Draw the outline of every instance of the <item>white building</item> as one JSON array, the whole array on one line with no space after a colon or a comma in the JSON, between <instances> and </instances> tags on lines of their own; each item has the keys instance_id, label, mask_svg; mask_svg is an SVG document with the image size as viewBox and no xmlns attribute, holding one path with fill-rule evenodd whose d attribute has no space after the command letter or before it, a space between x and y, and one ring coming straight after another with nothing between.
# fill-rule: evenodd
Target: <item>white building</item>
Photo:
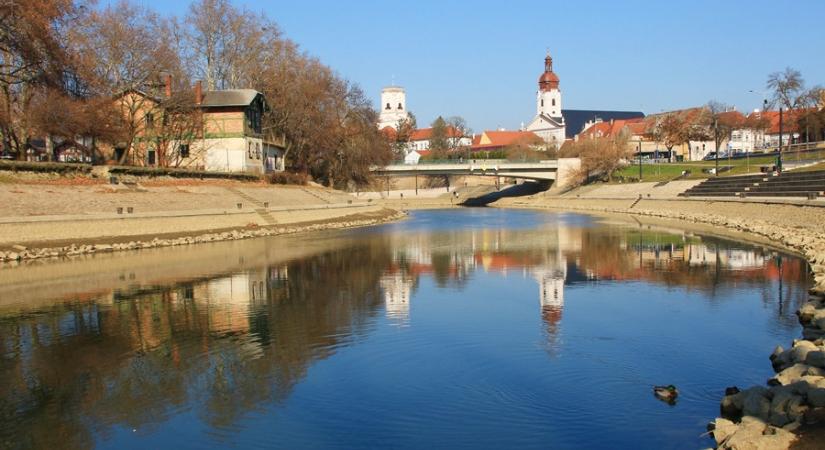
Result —
<instances>
[{"instance_id":1,"label":"white building","mask_svg":"<svg viewBox=\"0 0 825 450\"><path fill-rule=\"evenodd\" d=\"M562 113L562 98L559 86L559 78L552 70L552 59L548 53L545 59L545 69L538 81L539 88L537 92L536 115L524 130L535 132L546 143L560 147L565 139L565 122Z\"/></svg>"},{"instance_id":2,"label":"white building","mask_svg":"<svg viewBox=\"0 0 825 450\"><path fill-rule=\"evenodd\" d=\"M399 122L409 119L406 107L406 96L404 88L396 86L382 88L378 128L382 129L389 126L397 130Z\"/></svg>"}]
</instances>

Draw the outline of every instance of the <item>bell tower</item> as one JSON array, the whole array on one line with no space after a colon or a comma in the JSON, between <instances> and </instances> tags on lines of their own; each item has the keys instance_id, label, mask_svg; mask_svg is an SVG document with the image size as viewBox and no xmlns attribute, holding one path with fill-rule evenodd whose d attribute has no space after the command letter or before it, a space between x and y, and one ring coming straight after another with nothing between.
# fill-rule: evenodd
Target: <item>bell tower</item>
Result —
<instances>
[{"instance_id":1,"label":"bell tower","mask_svg":"<svg viewBox=\"0 0 825 450\"><path fill-rule=\"evenodd\" d=\"M561 118L563 121L561 110L562 110L561 93L559 87L559 77L553 72L553 60L548 51L545 58L544 71L540 76L538 81L537 102L537 115L545 115L552 118Z\"/></svg>"},{"instance_id":2,"label":"bell tower","mask_svg":"<svg viewBox=\"0 0 825 450\"><path fill-rule=\"evenodd\" d=\"M406 106L406 99L405 88L398 86L391 86L383 88L381 92L379 123L378 128L382 129L388 126L397 129L399 122L408 118Z\"/></svg>"}]
</instances>

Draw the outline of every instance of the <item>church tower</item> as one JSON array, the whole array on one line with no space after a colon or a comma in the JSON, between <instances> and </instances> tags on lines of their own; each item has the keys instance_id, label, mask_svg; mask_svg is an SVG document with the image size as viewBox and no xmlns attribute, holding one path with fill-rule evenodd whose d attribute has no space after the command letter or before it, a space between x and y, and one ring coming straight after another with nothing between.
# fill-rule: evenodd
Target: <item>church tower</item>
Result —
<instances>
[{"instance_id":1,"label":"church tower","mask_svg":"<svg viewBox=\"0 0 825 450\"><path fill-rule=\"evenodd\" d=\"M553 61L548 51L544 61L544 71L538 79L538 88L536 100L536 115L526 128L527 131L532 131L551 147L559 148L566 139L566 127L562 111L562 101L559 86L559 78L553 71Z\"/></svg>"},{"instance_id":2,"label":"church tower","mask_svg":"<svg viewBox=\"0 0 825 450\"><path fill-rule=\"evenodd\" d=\"M380 111L378 128L382 129L388 126L397 129L399 122L408 118L408 114L406 108L406 96L404 88L397 86L392 86L382 89L381 96Z\"/></svg>"},{"instance_id":3,"label":"church tower","mask_svg":"<svg viewBox=\"0 0 825 450\"><path fill-rule=\"evenodd\" d=\"M562 112L561 93L559 89L559 77L553 72L552 63L552 58L548 52L545 61L545 68L544 72L539 78L538 82L539 88L537 94L537 115L545 115L552 118L562 118Z\"/></svg>"}]
</instances>

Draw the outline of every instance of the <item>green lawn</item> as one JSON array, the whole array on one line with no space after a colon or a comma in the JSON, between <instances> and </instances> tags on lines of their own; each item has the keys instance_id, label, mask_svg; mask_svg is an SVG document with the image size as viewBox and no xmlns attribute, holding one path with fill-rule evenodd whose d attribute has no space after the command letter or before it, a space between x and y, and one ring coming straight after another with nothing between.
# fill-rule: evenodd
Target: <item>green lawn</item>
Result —
<instances>
[{"instance_id":1,"label":"green lawn","mask_svg":"<svg viewBox=\"0 0 825 450\"><path fill-rule=\"evenodd\" d=\"M685 179L698 179L707 178L712 175L702 170L716 167L715 161L706 161L650 164L642 164L642 180L654 182L672 180L681 175L684 170L692 173ZM724 158L719 160L720 176L733 176L759 173L760 166L775 165L776 158L772 156L759 156L750 158L729 160ZM638 164L624 167L616 173L615 180L634 181L639 179L639 166ZM801 160L798 154L790 154L783 159L787 163ZM816 166L799 170L823 170L825 163L821 163ZM821 156L820 155L803 155L808 158ZM820 157L825 157L825 152L818 152L824 154ZM812 167L819 167L818 169Z\"/></svg>"}]
</instances>

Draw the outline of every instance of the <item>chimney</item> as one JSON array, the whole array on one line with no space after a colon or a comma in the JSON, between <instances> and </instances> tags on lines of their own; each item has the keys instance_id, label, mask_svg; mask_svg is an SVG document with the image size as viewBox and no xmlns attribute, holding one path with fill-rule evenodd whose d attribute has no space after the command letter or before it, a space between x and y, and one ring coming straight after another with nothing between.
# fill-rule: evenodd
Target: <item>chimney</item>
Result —
<instances>
[{"instance_id":1,"label":"chimney","mask_svg":"<svg viewBox=\"0 0 825 450\"><path fill-rule=\"evenodd\" d=\"M194 87L195 104L197 105L201 105L203 100L202 84L202 80L197 80Z\"/></svg>"},{"instance_id":2,"label":"chimney","mask_svg":"<svg viewBox=\"0 0 825 450\"><path fill-rule=\"evenodd\" d=\"M171 98L172 94L172 75L168 73L164 75L165 94L167 98Z\"/></svg>"}]
</instances>

